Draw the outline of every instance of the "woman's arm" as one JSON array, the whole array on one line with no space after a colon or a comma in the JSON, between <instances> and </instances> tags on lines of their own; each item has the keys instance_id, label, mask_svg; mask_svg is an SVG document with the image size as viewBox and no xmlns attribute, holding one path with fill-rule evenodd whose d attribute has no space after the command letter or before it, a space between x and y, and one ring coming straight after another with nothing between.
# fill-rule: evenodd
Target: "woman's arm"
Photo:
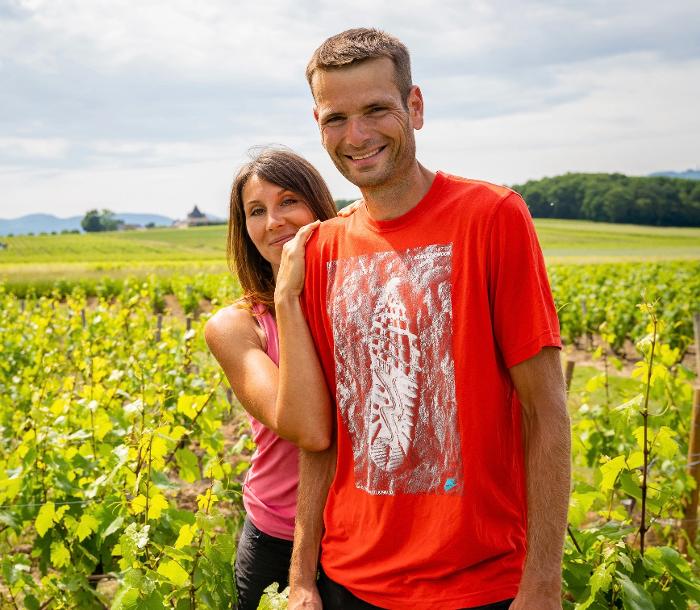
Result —
<instances>
[{"instance_id":1,"label":"woman's arm","mask_svg":"<svg viewBox=\"0 0 700 610\"><path fill-rule=\"evenodd\" d=\"M279 339L279 369L270 359L263 348L260 328L249 311L232 306L221 309L205 325L205 338L209 348L223 369L236 396L248 413L280 436L309 451L320 451L329 447L331 436L331 409L329 395L308 327L302 313L298 297L288 290L297 284L303 285L304 269L303 247L316 223L300 229L300 240L291 246L286 245L278 280L282 278L283 288L276 295L276 311Z\"/></svg>"},{"instance_id":2,"label":"woman's arm","mask_svg":"<svg viewBox=\"0 0 700 610\"><path fill-rule=\"evenodd\" d=\"M305 271L305 245L312 232L318 225L318 221L301 228L294 239L284 245L281 263L276 282L275 299L276 318L278 329L280 354L279 365L279 385L275 413L275 427L279 434L309 451L320 451L329 448L332 431L332 408L328 390L308 326L304 317L299 300L303 288Z\"/></svg>"},{"instance_id":3,"label":"woman's arm","mask_svg":"<svg viewBox=\"0 0 700 610\"><path fill-rule=\"evenodd\" d=\"M204 334L208 347L219 363L225 373L234 393L247 412L264 425L276 432L275 423L275 407L278 391L279 373L278 368L263 349L263 337L259 327L250 311L231 305L220 310L206 323Z\"/></svg>"}]
</instances>

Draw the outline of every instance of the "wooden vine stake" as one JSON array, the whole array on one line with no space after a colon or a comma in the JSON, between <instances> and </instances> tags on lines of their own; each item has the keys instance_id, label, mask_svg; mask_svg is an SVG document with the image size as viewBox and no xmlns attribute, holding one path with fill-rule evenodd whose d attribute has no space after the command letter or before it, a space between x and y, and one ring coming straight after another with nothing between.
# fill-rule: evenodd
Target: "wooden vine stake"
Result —
<instances>
[{"instance_id":1,"label":"wooden vine stake","mask_svg":"<svg viewBox=\"0 0 700 610\"><path fill-rule=\"evenodd\" d=\"M693 394L692 421L690 431L687 470L695 481L696 485L686 503L682 525L683 532L679 541L679 547L682 553L687 553L689 545L694 548L694 544L697 531L698 500L700 488L700 312L694 314L694 328L696 363L696 377Z\"/></svg>"},{"instance_id":2,"label":"wooden vine stake","mask_svg":"<svg viewBox=\"0 0 700 610\"><path fill-rule=\"evenodd\" d=\"M575 365L575 361L572 359L567 359L566 363L565 374L565 379L567 394L570 390L574 372Z\"/></svg>"}]
</instances>

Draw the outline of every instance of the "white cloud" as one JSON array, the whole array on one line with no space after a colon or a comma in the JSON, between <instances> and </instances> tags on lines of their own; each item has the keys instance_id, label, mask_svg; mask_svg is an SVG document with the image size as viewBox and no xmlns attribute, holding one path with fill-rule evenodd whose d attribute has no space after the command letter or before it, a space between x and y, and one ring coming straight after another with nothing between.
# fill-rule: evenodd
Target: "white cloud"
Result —
<instances>
[{"instance_id":1,"label":"white cloud","mask_svg":"<svg viewBox=\"0 0 700 610\"><path fill-rule=\"evenodd\" d=\"M338 175L319 146L303 71L312 50L327 36L356 25L375 25L398 35L411 48L415 77L426 97L428 123L419 137L419 156L429 166L510 183L547 174L581 170L643 172L697 166L698 121L695 106L700 93L700 8L695 0L681 0L663 6L649 0L610 2L445 0L439 6L419 0L394 3L359 0L351 6L325 0L277 0L245 4L227 1L155 0L0 0L0 79L12 86L0 88L0 217L21 207L38 212L48 199L81 213L108 192L113 199L105 202L119 211L171 207L175 216L197 201L219 214L226 201L230 174L251 144L286 143L318 164L336 196L353 196L357 190Z\"/></svg>"},{"instance_id":2,"label":"white cloud","mask_svg":"<svg viewBox=\"0 0 700 610\"><path fill-rule=\"evenodd\" d=\"M4 157L9 157L17 159L59 159L65 154L69 147L69 143L65 139L53 138L33 138L11 137L0 137L0 160Z\"/></svg>"}]
</instances>

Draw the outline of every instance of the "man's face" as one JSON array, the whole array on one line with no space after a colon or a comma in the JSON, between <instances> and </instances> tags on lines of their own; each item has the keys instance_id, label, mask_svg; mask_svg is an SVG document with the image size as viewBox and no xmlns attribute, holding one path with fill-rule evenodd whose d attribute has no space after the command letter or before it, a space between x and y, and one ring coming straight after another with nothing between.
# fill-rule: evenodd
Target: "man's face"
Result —
<instances>
[{"instance_id":1,"label":"man's face","mask_svg":"<svg viewBox=\"0 0 700 610\"><path fill-rule=\"evenodd\" d=\"M319 71L314 75L312 84L316 102L314 114L319 126L323 145L338 169L348 180L361 188L387 185L405 176L415 161L415 140L413 130L421 128L423 123L423 101L419 88L413 87L408 97L406 108L394 80L394 64L389 58L379 58L336 70Z\"/></svg>"}]
</instances>

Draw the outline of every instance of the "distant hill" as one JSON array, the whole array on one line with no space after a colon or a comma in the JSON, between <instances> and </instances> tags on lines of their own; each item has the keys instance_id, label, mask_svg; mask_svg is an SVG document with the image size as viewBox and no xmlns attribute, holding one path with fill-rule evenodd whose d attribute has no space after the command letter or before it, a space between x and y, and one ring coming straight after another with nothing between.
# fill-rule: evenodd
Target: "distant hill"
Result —
<instances>
[{"instance_id":1,"label":"distant hill","mask_svg":"<svg viewBox=\"0 0 700 610\"><path fill-rule=\"evenodd\" d=\"M82 231L80 224L83 216L76 216L65 218L61 218L48 214L31 214L12 219L0 219L0 235L13 234L17 235L31 233L37 234L43 232L47 233L76 230ZM173 219L161 215L129 213L116 213L115 217L129 224L144 226L149 223L153 223L157 226L169 226L173 223Z\"/></svg>"},{"instance_id":2,"label":"distant hill","mask_svg":"<svg viewBox=\"0 0 700 610\"><path fill-rule=\"evenodd\" d=\"M700 170L693 170L689 169L682 172L669 171L657 172L650 174L650 176L655 177L664 177L679 178L695 180L700 180Z\"/></svg>"}]
</instances>

